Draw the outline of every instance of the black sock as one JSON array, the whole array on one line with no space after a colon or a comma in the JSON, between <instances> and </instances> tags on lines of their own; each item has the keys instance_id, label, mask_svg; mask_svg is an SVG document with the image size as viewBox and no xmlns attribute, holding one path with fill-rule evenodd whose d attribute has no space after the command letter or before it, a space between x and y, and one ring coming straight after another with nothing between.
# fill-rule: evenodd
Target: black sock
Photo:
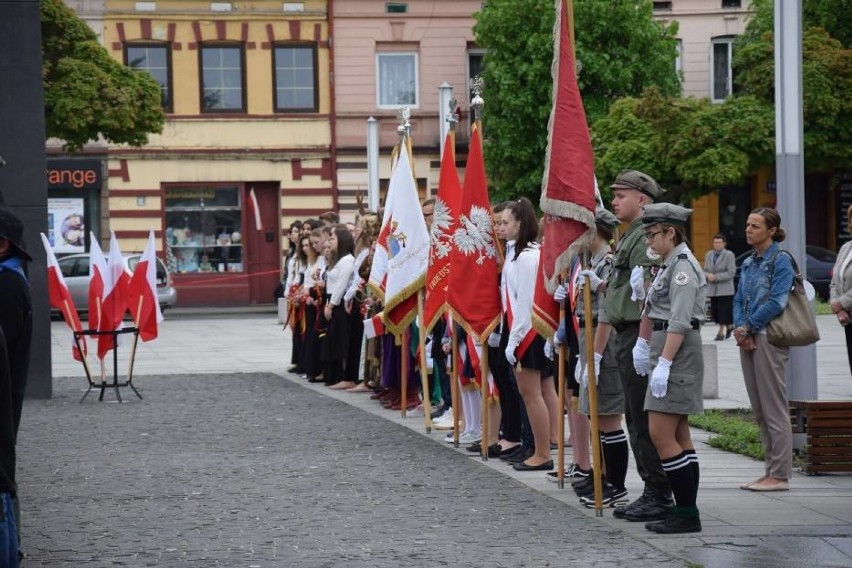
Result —
<instances>
[{"instance_id":1,"label":"black sock","mask_svg":"<svg viewBox=\"0 0 852 568\"><path fill-rule=\"evenodd\" d=\"M699 460L696 451L693 449L688 449L683 452L688 455L689 460L692 470L694 478L694 484L696 488L696 492L699 485L700 475Z\"/></svg>"},{"instance_id":2,"label":"black sock","mask_svg":"<svg viewBox=\"0 0 852 568\"><path fill-rule=\"evenodd\" d=\"M697 488L690 458L685 451L669 459L661 460L662 467L666 474L674 495L676 507L676 513L685 517L698 517L698 510L696 506Z\"/></svg>"},{"instance_id":3,"label":"black sock","mask_svg":"<svg viewBox=\"0 0 852 568\"><path fill-rule=\"evenodd\" d=\"M627 437L623 430L620 429L615 431L601 433L601 440L608 481L618 489L624 489L625 482L628 464L628 448Z\"/></svg>"}]
</instances>

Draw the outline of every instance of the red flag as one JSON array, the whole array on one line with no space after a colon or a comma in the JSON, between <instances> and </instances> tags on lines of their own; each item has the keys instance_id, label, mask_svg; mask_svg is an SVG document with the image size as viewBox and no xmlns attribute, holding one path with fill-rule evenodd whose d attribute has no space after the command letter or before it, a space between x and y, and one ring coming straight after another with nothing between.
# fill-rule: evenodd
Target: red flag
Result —
<instances>
[{"instance_id":1,"label":"red flag","mask_svg":"<svg viewBox=\"0 0 852 568\"><path fill-rule=\"evenodd\" d=\"M114 232L111 237L109 255L106 264L106 271L102 274L103 284L103 295L100 304L101 308L98 323L98 330L102 332L107 331L115 331L121 328L124 314L127 310L127 286L129 278L126 272L126 263L123 257ZM115 345L115 338L111 334L98 335L98 358L104 358L109 350L113 349ZM90 295L93 293L90 285ZM98 267L99 272L102 267Z\"/></svg>"},{"instance_id":2,"label":"red flag","mask_svg":"<svg viewBox=\"0 0 852 568\"><path fill-rule=\"evenodd\" d=\"M488 196L480 132L475 128L472 133L457 226L453 236L453 249L451 255L451 269L447 301L457 317L457 322L482 343L499 323L502 311L499 289L499 274L498 259L491 207Z\"/></svg>"},{"instance_id":3,"label":"red flag","mask_svg":"<svg viewBox=\"0 0 852 568\"><path fill-rule=\"evenodd\" d=\"M430 232L430 261L426 279L424 313L425 326L427 331L431 329L443 313L447 305L447 293L451 268L452 238L457 226L456 222L461 202L461 186L455 164L455 156L449 134L444 145L438 188Z\"/></svg>"},{"instance_id":4,"label":"red flag","mask_svg":"<svg viewBox=\"0 0 852 568\"><path fill-rule=\"evenodd\" d=\"M67 325L74 332L82 332L82 325L75 305L48 239L42 232L40 235L46 252L49 301L51 307L60 310ZM80 341L82 352L77 348L76 342L71 346L74 359L82 361L87 351L85 338L81 336Z\"/></svg>"},{"instance_id":5,"label":"red flag","mask_svg":"<svg viewBox=\"0 0 852 568\"><path fill-rule=\"evenodd\" d=\"M263 229L259 207L254 188L251 188L249 194L249 198L248 202L249 210L253 216L255 222L256 230L262 231Z\"/></svg>"},{"instance_id":6,"label":"red flag","mask_svg":"<svg viewBox=\"0 0 852 568\"><path fill-rule=\"evenodd\" d=\"M535 288L533 301L532 320L532 324L535 330L546 339L551 337L555 334L559 324L559 316L560 308L558 303L553 299L553 295L546 290L543 273L543 263L539 261L535 284Z\"/></svg>"},{"instance_id":7,"label":"red flag","mask_svg":"<svg viewBox=\"0 0 852 568\"><path fill-rule=\"evenodd\" d=\"M129 280L127 292L130 310L142 341L148 341L156 338L158 334L158 324L164 320L158 302L156 286L156 271L157 265L153 230L151 230L146 248L135 267L133 274Z\"/></svg>"},{"instance_id":8,"label":"red flag","mask_svg":"<svg viewBox=\"0 0 852 568\"><path fill-rule=\"evenodd\" d=\"M107 263L96 237L93 232L90 232L91 240L89 274L88 304L89 308L88 318L90 330L97 330L101 313L105 281L108 277Z\"/></svg>"},{"instance_id":9,"label":"red flag","mask_svg":"<svg viewBox=\"0 0 852 568\"><path fill-rule=\"evenodd\" d=\"M590 244L594 236L595 188L593 152L587 122L577 81L574 53L570 35L571 17L567 0L556 1L556 18L554 27L553 104L549 124L548 144L540 206L545 215L544 242L541 258L547 290L552 293L558 284L560 274L568 269L572 258L580 247Z\"/></svg>"}]
</instances>

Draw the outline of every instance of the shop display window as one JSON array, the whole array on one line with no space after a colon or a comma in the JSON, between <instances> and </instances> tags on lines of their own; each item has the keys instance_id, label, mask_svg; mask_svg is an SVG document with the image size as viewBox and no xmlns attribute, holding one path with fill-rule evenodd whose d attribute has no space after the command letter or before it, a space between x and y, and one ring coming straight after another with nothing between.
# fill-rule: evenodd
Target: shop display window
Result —
<instances>
[{"instance_id":1,"label":"shop display window","mask_svg":"<svg viewBox=\"0 0 852 568\"><path fill-rule=\"evenodd\" d=\"M165 191L167 261L171 272L179 274L196 273L239 272L244 271L240 195L239 188L234 186L220 187L169 187Z\"/></svg>"}]
</instances>

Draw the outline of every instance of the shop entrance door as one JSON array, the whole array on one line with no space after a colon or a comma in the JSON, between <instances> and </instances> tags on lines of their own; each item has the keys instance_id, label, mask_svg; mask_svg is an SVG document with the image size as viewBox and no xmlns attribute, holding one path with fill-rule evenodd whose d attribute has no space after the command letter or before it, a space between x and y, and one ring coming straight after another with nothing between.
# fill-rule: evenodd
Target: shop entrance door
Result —
<instances>
[{"instance_id":1,"label":"shop entrance door","mask_svg":"<svg viewBox=\"0 0 852 568\"><path fill-rule=\"evenodd\" d=\"M245 234L246 246L244 252L247 257L246 266L250 290L250 302L254 304L274 303L273 294L279 281L281 269L280 216L280 206L279 201L280 185L276 182L262 182L258 183L247 183L244 187ZM250 195L252 188L256 196L261 224L260 230L258 230Z\"/></svg>"}]
</instances>

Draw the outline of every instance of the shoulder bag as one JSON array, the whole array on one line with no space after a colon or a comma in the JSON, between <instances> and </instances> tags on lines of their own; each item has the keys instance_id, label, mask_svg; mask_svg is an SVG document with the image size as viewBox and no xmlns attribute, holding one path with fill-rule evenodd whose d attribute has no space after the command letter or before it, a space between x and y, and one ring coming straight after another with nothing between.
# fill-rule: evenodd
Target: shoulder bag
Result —
<instances>
[{"instance_id":1,"label":"shoulder bag","mask_svg":"<svg viewBox=\"0 0 852 568\"><path fill-rule=\"evenodd\" d=\"M805 346L815 343L820 337L815 318L815 313L806 295L802 276L795 260L787 251L780 250L771 257L770 286L774 272L776 256L781 253L786 253L790 257L794 270L794 277L786 306L780 315L770 321L766 328L768 342L773 345L783 347Z\"/></svg>"}]
</instances>

